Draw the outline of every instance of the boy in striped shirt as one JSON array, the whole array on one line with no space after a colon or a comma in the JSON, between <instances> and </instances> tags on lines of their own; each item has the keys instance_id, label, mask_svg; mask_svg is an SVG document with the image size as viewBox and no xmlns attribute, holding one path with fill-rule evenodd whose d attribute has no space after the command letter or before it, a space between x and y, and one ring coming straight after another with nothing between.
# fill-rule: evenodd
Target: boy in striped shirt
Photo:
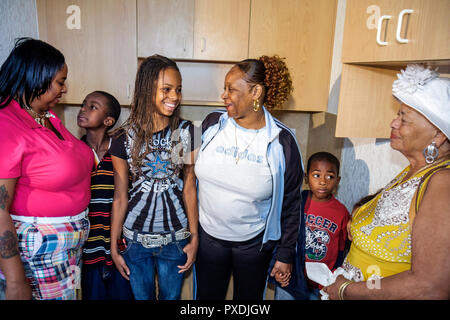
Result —
<instances>
[{"instance_id":1,"label":"boy in striped shirt","mask_svg":"<svg viewBox=\"0 0 450 320\"><path fill-rule=\"evenodd\" d=\"M95 158L95 164L91 176L91 200L89 206L90 233L83 249L83 262L81 283L83 300L129 300L133 298L129 281L123 278L113 264L110 253L110 219L114 190L114 182L113 167L109 150L111 143L111 138L108 132L116 123L120 115L120 105L116 98L110 94L102 91L94 91L86 96L78 114L77 121L78 126L86 130L86 134L81 138L93 151Z\"/></svg>"}]
</instances>

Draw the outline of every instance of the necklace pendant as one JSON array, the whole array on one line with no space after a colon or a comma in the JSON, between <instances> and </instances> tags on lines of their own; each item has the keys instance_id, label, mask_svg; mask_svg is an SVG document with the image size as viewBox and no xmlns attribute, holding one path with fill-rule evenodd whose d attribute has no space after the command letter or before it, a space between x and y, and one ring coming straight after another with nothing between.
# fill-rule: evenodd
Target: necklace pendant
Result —
<instances>
[{"instance_id":1,"label":"necklace pendant","mask_svg":"<svg viewBox=\"0 0 450 320\"><path fill-rule=\"evenodd\" d=\"M43 126L45 125L44 118L34 118L34 119L36 122L38 124L42 126Z\"/></svg>"},{"instance_id":2,"label":"necklace pendant","mask_svg":"<svg viewBox=\"0 0 450 320\"><path fill-rule=\"evenodd\" d=\"M32 117L38 125L45 126L45 119L48 118L55 118L55 116L50 113L51 112L45 111L44 114L40 114L35 111L29 106L26 105L24 108L32 113Z\"/></svg>"}]
</instances>

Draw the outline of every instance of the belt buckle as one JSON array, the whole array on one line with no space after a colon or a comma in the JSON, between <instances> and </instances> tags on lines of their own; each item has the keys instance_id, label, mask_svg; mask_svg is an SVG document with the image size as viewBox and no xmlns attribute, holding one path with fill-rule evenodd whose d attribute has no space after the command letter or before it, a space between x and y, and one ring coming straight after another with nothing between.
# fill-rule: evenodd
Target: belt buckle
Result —
<instances>
[{"instance_id":1,"label":"belt buckle","mask_svg":"<svg viewBox=\"0 0 450 320\"><path fill-rule=\"evenodd\" d=\"M151 241L156 240L158 240L150 235L143 235L141 243L145 248L152 248L156 246L153 244L151 244Z\"/></svg>"},{"instance_id":2,"label":"belt buckle","mask_svg":"<svg viewBox=\"0 0 450 320\"><path fill-rule=\"evenodd\" d=\"M145 248L152 248L159 247L165 245L166 245L169 243L169 239L166 237L159 235L143 235L141 243ZM151 243L152 241L153 243L153 244Z\"/></svg>"},{"instance_id":3,"label":"belt buckle","mask_svg":"<svg viewBox=\"0 0 450 320\"><path fill-rule=\"evenodd\" d=\"M143 236L141 240L142 247L143 245L146 248L150 248L149 241L148 237L144 236Z\"/></svg>"}]
</instances>

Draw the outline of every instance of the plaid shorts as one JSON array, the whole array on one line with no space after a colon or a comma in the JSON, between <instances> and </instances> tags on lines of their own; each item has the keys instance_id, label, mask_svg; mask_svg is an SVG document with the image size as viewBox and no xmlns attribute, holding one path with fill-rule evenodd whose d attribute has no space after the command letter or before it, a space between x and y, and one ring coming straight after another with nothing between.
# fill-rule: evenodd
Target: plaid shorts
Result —
<instances>
[{"instance_id":1,"label":"plaid shorts","mask_svg":"<svg viewBox=\"0 0 450 320\"><path fill-rule=\"evenodd\" d=\"M76 290L79 286L81 271L81 259L82 247L88 236L89 230L89 222L86 217L77 221L64 223L50 224L37 224L18 221L14 221L19 243L19 248L26 275L31 286L32 290L33 299L40 300L54 299L57 300L76 300Z\"/></svg>"}]
</instances>

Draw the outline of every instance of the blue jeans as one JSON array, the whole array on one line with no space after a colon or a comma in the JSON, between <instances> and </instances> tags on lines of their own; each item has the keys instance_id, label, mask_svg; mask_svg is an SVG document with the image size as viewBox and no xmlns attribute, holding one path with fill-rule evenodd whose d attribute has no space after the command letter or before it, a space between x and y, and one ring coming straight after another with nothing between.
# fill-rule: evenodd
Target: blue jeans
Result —
<instances>
[{"instance_id":1,"label":"blue jeans","mask_svg":"<svg viewBox=\"0 0 450 320\"><path fill-rule=\"evenodd\" d=\"M83 267L81 280L82 296L82 300L132 300L134 299L129 281L125 279L115 267L114 265L110 266L107 266L103 264L99 264L98 266Z\"/></svg>"},{"instance_id":2,"label":"blue jeans","mask_svg":"<svg viewBox=\"0 0 450 320\"><path fill-rule=\"evenodd\" d=\"M274 296L274 300L295 300L295 299L292 295L282 288L280 286L276 285L275 288Z\"/></svg>"},{"instance_id":3,"label":"blue jeans","mask_svg":"<svg viewBox=\"0 0 450 320\"><path fill-rule=\"evenodd\" d=\"M309 300L321 300L321 298L320 289L316 288L314 289L310 289L309 296Z\"/></svg>"},{"instance_id":4,"label":"blue jeans","mask_svg":"<svg viewBox=\"0 0 450 320\"><path fill-rule=\"evenodd\" d=\"M177 266L185 265L187 257L183 250L184 246L189 243L189 238L183 240L172 242L164 246L153 248L145 248L138 242L126 238L127 248L123 255L123 257L130 271L130 282L134 296L136 300L156 300L155 289L155 271L157 270L159 289L158 300L179 300L181 296L181 290L184 278L184 273L178 273L179 269Z\"/></svg>"},{"instance_id":5,"label":"blue jeans","mask_svg":"<svg viewBox=\"0 0 450 320\"><path fill-rule=\"evenodd\" d=\"M294 296L293 296L285 290L277 285L275 288L274 299L275 300L295 300ZM310 289L309 292L308 297L309 295L309 300L320 300L320 290L318 289Z\"/></svg>"}]
</instances>

